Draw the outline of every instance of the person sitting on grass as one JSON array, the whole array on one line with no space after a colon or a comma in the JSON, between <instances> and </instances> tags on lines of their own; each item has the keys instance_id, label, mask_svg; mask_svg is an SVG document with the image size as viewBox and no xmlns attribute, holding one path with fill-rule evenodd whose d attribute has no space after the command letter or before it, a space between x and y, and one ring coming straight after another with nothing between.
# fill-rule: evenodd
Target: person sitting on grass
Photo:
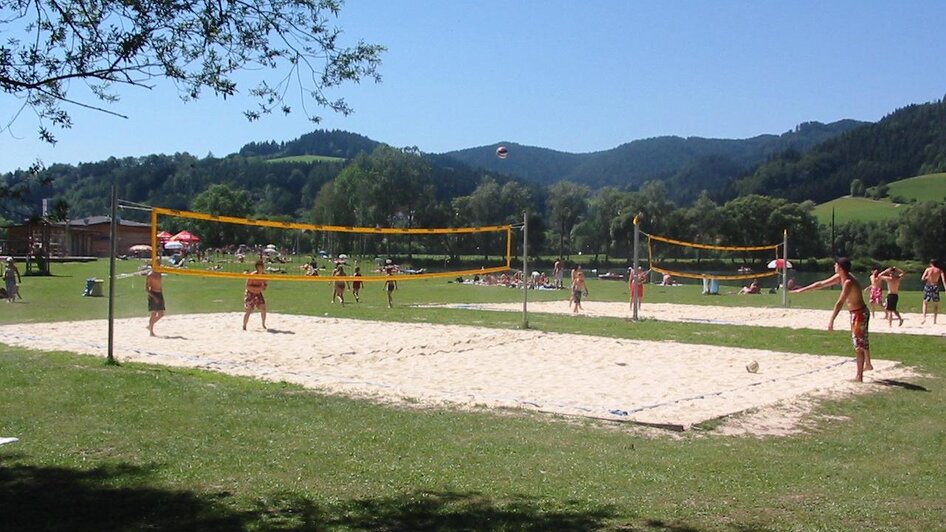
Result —
<instances>
[{"instance_id":1,"label":"person sitting on grass","mask_svg":"<svg viewBox=\"0 0 946 532\"><path fill-rule=\"evenodd\" d=\"M761 294L761 288L760 288L757 280L753 280L751 284L747 286L745 286L740 290L739 294Z\"/></svg>"}]
</instances>

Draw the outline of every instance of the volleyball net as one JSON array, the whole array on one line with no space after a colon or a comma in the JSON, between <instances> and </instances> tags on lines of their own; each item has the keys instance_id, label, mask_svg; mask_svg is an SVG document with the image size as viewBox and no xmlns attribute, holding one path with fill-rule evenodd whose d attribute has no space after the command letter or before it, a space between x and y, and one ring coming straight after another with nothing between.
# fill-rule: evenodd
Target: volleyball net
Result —
<instances>
[{"instance_id":1,"label":"volleyball net","mask_svg":"<svg viewBox=\"0 0 946 532\"><path fill-rule=\"evenodd\" d=\"M294 281L351 281L357 267L363 282L472 276L510 271L514 236L511 225L439 228L387 227L355 227L311 224L285 220L259 220L153 207L151 211L152 269L164 273L225 278L245 278L255 271L256 261L263 261L265 279Z\"/></svg>"},{"instance_id":2,"label":"volleyball net","mask_svg":"<svg viewBox=\"0 0 946 532\"><path fill-rule=\"evenodd\" d=\"M764 278L778 276L784 263L779 254L783 243L754 246L736 246L705 244L679 240L657 235L652 235L641 231L641 235L646 236L648 261L651 270L663 274L684 278L701 279L710 278L718 280L734 281Z\"/></svg>"}]
</instances>

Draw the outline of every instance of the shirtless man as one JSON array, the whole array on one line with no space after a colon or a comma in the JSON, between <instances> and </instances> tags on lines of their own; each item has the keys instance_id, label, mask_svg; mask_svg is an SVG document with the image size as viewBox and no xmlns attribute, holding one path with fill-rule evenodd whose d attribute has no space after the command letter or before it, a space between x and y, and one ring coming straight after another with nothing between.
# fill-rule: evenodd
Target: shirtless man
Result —
<instances>
[{"instance_id":1,"label":"shirtless man","mask_svg":"<svg viewBox=\"0 0 946 532\"><path fill-rule=\"evenodd\" d=\"M888 327L892 327L892 321L894 313L899 320L899 326L902 326L904 321L897 308L899 297L898 292L904 273L903 271L896 267L890 267L880 273L880 279L886 282L888 294L886 299L885 308L885 316L888 322Z\"/></svg>"},{"instance_id":2,"label":"shirtless man","mask_svg":"<svg viewBox=\"0 0 946 532\"><path fill-rule=\"evenodd\" d=\"M267 288L268 284L266 280L252 277L247 279L245 286L245 296L244 300L245 312L243 320L243 330L246 330L249 318L254 309L259 309L261 317L262 327L266 330L266 303L262 292ZM264 261L258 260L255 264L256 271L250 275L264 276Z\"/></svg>"},{"instance_id":3,"label":"shirtless man","mask_svg":"<svg viewBox=\"0 0 946 532\"><path fill-rule=\"evenodd\" d=\"M864 290L869 292L869 302L871 313L871 318L875 317L876 306L883 306L883 299L882 280L880 277L880 268L876 266L871 268L871 273L869 279L871 284Z\"/></svg>"},{"instance_id":4,"label":"shirtless man","mask_svg":"<svg viewBox=\"0 0 946 532\"><path fill-rule=\"evenodd\" d=\"M149 270L146 277L145 288L148 299L148 309L150 313L148 328L150 336L155 336L154 329L154 325L164 316L166 308L162 288L162 274L153 270Z\"/></svg>"},{"instance_id":5,"label":"shirtless man","mask_svg":"<svg viewBox=\"0 0 946 532\"><path fill-rule=\"evenodd\" d=\"M933 302L933 323L936 324L938 312L938 304L940 300L939 292L941 283L946 289L946 277L937 260L931 259L928 267L922 275L921 279L925 282L922 308L923 318L921 324L925 324L926 320L928 304Z\"/></svg>"},{"instance_id":6,"label":"shirtless man","mask_svg":"<svg viewBox=\"0 0 946 532\"><path fill-rule=\"evenodd\" d=\"M834 267L835 271L834 275L826 279L792 291L798 293L832 286L836 284L841 284L841 293L834 307L828 326L828 331L833 331L834 322L842 307L846 304L850 314L852 341L856 356L856 375L854 381L863 382L863 372L873 369L871 362L868 331L870 312L863 299L861 286L851 274L851 262L846 256L837 259Z\"/></svg>"},{"instance_id":7,"label":"shirtless man","mask_svg":"<svg viewBox=\"0 0 946 532\"><path fill-rule=\"evenodd\" d=\"M572 292L572 296L570 306L573 306L573 312L578 313L581 308L581 301L583 294L587 291L584 272L582 270L580 265L576 265L572 275L572 284L571 288Z\"/></svg>"}]
</instances>

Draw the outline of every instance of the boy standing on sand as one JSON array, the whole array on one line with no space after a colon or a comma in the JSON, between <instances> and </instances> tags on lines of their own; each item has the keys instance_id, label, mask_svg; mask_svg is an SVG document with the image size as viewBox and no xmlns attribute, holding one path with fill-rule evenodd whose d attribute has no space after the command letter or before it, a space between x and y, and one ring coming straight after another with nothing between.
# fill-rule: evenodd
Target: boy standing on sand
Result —
<instances>
[{"instance_id":1,"label":"boy standing on sand","mask_svg":"<svg viewBox=\"0 0 946 532\"><path fill-rule=\"evenodd\" d=\"M834 275L826 279L792 291L794 293L801 293L809 290L825 288L837 284L841 284L841 293L834 307L828 326L828 331L833 331L834 322L842 307L846 304L850 314L852 340L854 349L856 353L856 375L854 381L863 382L863 372L873 369L871 362L868 331L870 312L863 299L861 286L851 274L852 263L846 256L837 259L834 267L835 271Z\"/></svg>"},{"instance_id":2,"label":"boy standing on sand","mask_svg":"<svg viewBox=\"0 0 946 532\"><path fill-rule=\"evenodd\" d=\"M893 316L895 313L901 327L904 321L897 308L899 297L899 288L904 272L895 266L893 266L881 272L880 277L887 285L888 294L886 299L885 308L885 316L888 322L888 327L892 326Z\"/></svg>"},{"instance_id":3,"label":"boy standing on sand","mask_svg":"<svg viewBox=\"0 0 946 532\"><path fill-rule=\"evenodd\" d=\"M870 281L870 285L864 290L869 292L869 301L871 312L871 317L875 317L876 306L882 306L883 298L882 283L880 269L877 265L871 268Z\"/></svg>"},{"instance_id":4,"label":"boy standing on sand","mask_svg":"<svg viewBox=\"0 0 946 532\"><path fill-rule=\"evenodd\" d=\"M360 302L360 291L362 287L362 281L356 280L351 282L351 290L354 298L356 302ZM360 272L360 267L355 267L353 277L359 278L363 276Z\"/></svg>"},{"instance_id":5,"label":"boy standing on sand","mask_svg":"<svg viewBox=\"0 0 946 532\"><path fill-rule=\"evenodd\" d=\"M397 280L389 279L384 282L384 288L387 294L388 304L389 308L393 308L393 293L397 288ZM390 277L394 274L394 267L390 267L385 269L386 275Z\"/></svg>"},{"instance_id":6,"label":"boy standing on sand","mask_svg":"<svg viewBox=\"0 0 946 532\"><path fill-rule=\"evenodd\" d=\"M933 323L936 324L938 312L938 305L940 300L939 291L941 282L946 289L946 277L937 260L931 259L928 267L922 275L921 279L925 282L922 308L923 318L921 324L926 324L927 308L929 303L933 303Z\"/></svg>"},{"instance_id":7,"label":"boy standing on sand","mask_svg":"<svg viewBox=\"0 0 946 532\"><path fill-rule=\"evenodd\" d=\"M146 278L145 288L148 298L148 307L150 314L148 328L150 336L155 336L154 330L154 326L163 316L166 310L162 287L162 274L149 268Z\"/></svg>"},{"instance_id":8,"label":"boy standing on sand","mask_svg":"<svg viewBox=\"0 0 946 532\"><path fill-rule=\"evenodd\" d=\"M244 300L245 312L243 319L243 330L246 330L248 320L254 309L259 309L261 317L261 321L263 329L267 329L266 324L266 304L263 292L268 286L267 280L263 279L250 277L246 279ZM258 260L255 264L255 272L250 275L263 276L265 264L262 260Z\"/></svg>"}]
</instances>

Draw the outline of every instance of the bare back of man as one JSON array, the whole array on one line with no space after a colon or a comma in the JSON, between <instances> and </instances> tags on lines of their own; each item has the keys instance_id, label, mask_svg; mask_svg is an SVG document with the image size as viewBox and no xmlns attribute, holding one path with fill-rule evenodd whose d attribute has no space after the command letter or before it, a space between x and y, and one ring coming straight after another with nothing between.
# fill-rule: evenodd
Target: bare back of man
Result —
<instances>
[{"instance_id":1,"label":"bare back of man","mask_svg":"<svg viewBox=\"0 0 946 532\"><path fill-rule=\"evenodd\" d=\"M899 290L904 272L896 267L890 267L880 273L880 279L886 283L888 292L885 303L885 317L888 322L888 327L892 327L892 321L894 314L898 318L900 327L904 321L898 310Z\"/></svg>"},{"instance_id":2,"label":"bare back of man","mask_svg":"<svg viewBox=\"0 0 946 532\"><path fill-rule=\"evenodd\" d=\"M946 289L946 276L936 260L931 260L929 266L924 272L920 278L925 282L922 309L923 318L921 323L925 324L929 305L932 304L933 310L933 323L937 324L938 308L940 297L939 292L941 284Z\"/></svg>"}]
</instances>

